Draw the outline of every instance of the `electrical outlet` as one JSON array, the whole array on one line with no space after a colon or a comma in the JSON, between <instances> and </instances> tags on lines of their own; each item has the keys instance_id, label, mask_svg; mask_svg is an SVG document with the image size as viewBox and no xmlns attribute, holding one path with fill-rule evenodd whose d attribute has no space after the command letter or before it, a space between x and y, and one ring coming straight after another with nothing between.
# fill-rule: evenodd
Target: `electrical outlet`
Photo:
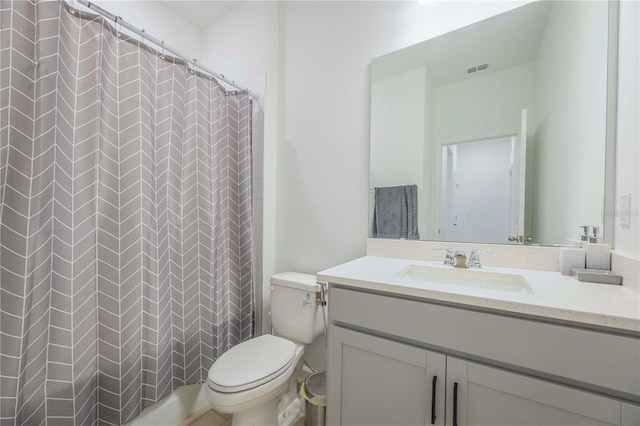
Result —
<instances>
[{"instance_id":1,"label":"electrical outlet","mask_svg":"<svg viewBox=\"0 0 640 426\"><path fill-rule=\"evenodd\" d=\"M619 207L619 211L620 225L623 227L630 227L631 225L630 220L631 216L630 212L631 204L631 194L629 193L620 196Z\"/></svg>"}]
</instances>

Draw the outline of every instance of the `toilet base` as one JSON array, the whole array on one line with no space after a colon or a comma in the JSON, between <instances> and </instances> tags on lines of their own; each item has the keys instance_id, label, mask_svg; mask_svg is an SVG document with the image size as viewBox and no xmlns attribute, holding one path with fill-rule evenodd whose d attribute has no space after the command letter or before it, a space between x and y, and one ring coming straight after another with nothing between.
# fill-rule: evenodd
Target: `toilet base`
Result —
<instances>
[{"instance_id":1,"label":"toilet base","mask_svg":"<svg viewBox=\"0 0 640 426\"><path fill-rule=\"evenodd\" d=\"M295 393L285 392L279 397L274 397L248 409L245 407L234 407L237 408L243 408L239 411L235 410L226 410L216 406L217 411L222 412L226 412L233 411L231 423L234 426L292 426L298 419L304 415L303 410L304 403Z\"/></svg>"},{"instance_id":2,"label":"toilet base","mask_svg":"<svg viewBox=\"0 0 640 426\"><path fill-rule=\"evenodd\" d=\"M292 426L299 418L303 416L303 409L304 403L299 397L287 393L283 397L279 405L278 426Z\"/></svg>"},{"instance_id":3,"label":"toilet base","mask_svg":"<svg viewBox=\"0 0 640 426\"><path fill-rule=\"evenodd\" d=\"M281 399L277 398L256 407L252 409L236 413L232 415L232 426L291 426L302 414L302 402L296 396L285 393Z\"/></svg>"},{"instance_id":4,"label":"toilet base","mask_svg":"<svg viewBox=\"0 0 640 426\"><path fill-rule=\"evenodd\" d=\"M232 414L232 425L237 426L250 426L255 425L276 426L278 415L278 405L280 398L287 390L287 383L285 382L256 398L246 399L244 402L235 400L236 395L232 394L220 394L207 387L207 395L211 407L218 412Z\"/></svg>"}]
</instances>

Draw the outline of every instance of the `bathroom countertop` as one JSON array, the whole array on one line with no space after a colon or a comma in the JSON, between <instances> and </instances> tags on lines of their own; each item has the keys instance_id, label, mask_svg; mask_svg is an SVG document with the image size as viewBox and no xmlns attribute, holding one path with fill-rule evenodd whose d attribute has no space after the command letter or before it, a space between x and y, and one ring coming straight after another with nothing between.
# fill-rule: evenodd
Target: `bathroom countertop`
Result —
<instances>
[{"instance_id":1,"label":"bathroom countertop","mask_svg":"<svg viewBox=\"0 0 640 426\"><path fill-rule=\"evenodd\" d=\"M445 284L436 282L416 280L400 276L399 272L411 265L420 265L435 268L453 269L438 262L367 256L317 273L317 279L342 286L385 293L465 306L471 306L504 313L583 325L590 328L624 331L640 336L640 295L622 286L582 282L556 272L483 266L480 270L464 269L466 275L477 271L519 275L525 278L532 292L512 292Z\"/></svg>"}]
</instances>

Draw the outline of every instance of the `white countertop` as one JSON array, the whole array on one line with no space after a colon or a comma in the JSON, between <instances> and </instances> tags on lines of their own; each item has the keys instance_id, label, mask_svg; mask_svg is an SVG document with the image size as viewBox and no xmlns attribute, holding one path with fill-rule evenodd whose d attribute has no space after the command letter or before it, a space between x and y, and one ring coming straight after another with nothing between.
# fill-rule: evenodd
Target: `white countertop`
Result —
<instances>
[{"instance_id":1,"label":"white countertop","mask_svg":"<svg viewBox=\"0 0 640 426\"><path fill-rule=\"evenodd\" d=\"M533 293L519 293L444 284L436 282L415 280L398 276L398 272L411 265L420 265L441 268L453 268L436 262L380 257L367 256L317 273L318 280L350 287L457 304L464 306L472 306L524 315L629 331L640 332L640 295L622 286L581 282L572 277L564 276L557 272L491 267L483 267L478 271L522 275L527 281Z\"/></svg>"}]
</instances>

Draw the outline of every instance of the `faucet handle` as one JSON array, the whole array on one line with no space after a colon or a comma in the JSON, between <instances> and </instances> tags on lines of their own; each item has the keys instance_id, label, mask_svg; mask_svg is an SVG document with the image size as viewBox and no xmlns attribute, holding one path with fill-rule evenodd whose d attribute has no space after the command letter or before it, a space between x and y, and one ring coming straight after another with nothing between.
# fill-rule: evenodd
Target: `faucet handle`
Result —
<instances>
[{"instance_id":1,"label":"faucet handle","mask_svg":"<svg viewBox=\"0 0 640 426\"><path fill-rule=\"evenodd\" d=\"M444 264L447 265L453 266L454 262L454 253L452 249L450 248L435 248L432 250L437 251L446 251L445 255Z\"/></svg>"},{"instance_id":2,"label":"faucet handle","mask_svg":"<svg viewBox=\"0 0 640 426\"><path fill-rule=\"evenodd\" d=\"M469 261L468 263L470 268L481 268L480 258L479 251L477 250L472 250L470 254Z\"/></svg>"},{"instance_id":3,"label":"faucet handle","mask_svg":"<svg viewBox=\"0 0 640 426\"><path fill-rule=\"evenodd\" d=\"M491 251L482 251L475 249L471 251L469 259L469 267L481 268L480 257L480 253L490 255L494 253Z\"/></svg>"}]
</instances>

